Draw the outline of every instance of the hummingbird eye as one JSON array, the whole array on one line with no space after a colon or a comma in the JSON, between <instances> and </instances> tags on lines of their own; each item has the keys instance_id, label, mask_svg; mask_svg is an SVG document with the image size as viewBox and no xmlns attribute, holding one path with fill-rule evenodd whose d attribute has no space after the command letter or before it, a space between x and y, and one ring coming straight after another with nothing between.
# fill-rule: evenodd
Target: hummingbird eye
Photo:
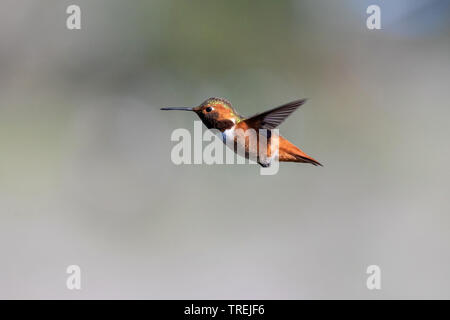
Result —
<instances>
[{"instance_id":1,"label":"hummingbird eye","mask_svg":"<svg viewBox=\"0 0 450 320\"><path fill-rule=\"evenodd\" d=\"M211 112L212 111L212 107L208 107L204 110L206 110L206 112Z\"/></svg>"}]
</instances>

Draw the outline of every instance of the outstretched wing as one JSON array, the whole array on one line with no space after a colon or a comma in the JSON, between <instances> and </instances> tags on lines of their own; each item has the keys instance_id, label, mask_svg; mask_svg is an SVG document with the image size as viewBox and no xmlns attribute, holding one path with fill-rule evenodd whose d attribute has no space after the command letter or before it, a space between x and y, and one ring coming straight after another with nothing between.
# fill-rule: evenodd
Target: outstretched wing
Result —
<instances>
[{"instance_id":1,"label":"outstretched wing","mask_svg":"<svg viewBox=\"0 0 450 320\"><path fill-rule=\"evenodd\" d=\"M305 103L308 99L299 99L301 100L296 100L275 108L253 116L244 120L249 127L257 129L273 129L277 127L292 113L299 107Z\"/></svg>"}]
</instances>

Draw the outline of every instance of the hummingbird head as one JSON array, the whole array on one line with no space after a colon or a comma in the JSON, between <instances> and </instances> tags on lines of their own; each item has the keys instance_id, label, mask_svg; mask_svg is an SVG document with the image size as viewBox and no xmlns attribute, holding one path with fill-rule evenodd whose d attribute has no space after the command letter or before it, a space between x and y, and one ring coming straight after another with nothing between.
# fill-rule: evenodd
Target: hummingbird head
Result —
<instances>
[{"instance_id":1,"label":"hummingbird head","mask_svg":"<svg viewBox=\"0 0 450 320\"><path fill-rule=\"evenodd\" d=\"M161 110L175 110L192 111L196 113L208 129L217 129L221 131L227 130L232 127L241 120L241 116L234 110L230 102L225 99L221 98L214 97L206 100L201 104L197 107L192 108L184 107L175 107L161 108Z\"/></svg>"}]
</instances>

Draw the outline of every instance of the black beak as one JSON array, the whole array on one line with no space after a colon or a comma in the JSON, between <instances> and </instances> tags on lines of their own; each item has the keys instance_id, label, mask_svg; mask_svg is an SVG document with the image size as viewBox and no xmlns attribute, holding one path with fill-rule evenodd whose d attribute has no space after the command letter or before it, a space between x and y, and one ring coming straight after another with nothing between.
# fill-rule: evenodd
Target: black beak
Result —
<instances>
[{"instance_id":1,"label":"black beak","mask_svg":"<svg viewBox=\"0 0 450 320\"><path fill-rule=\"evenodd\" d=\"M189 111L193 111L193 108L185 107L165 107L167 108L162 108L159 110L174 110Z\"/></svg>"}]
</instances>

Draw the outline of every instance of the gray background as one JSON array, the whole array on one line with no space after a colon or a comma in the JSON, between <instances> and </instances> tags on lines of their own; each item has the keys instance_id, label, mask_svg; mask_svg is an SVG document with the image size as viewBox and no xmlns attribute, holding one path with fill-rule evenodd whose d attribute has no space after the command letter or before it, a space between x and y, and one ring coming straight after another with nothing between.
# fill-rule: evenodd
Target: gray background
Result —
<instances>
[{"instance_id":1,"label":"gray background","mask_svg":"<svg viewBox=\"0 0 450 320\"><path fill-rule=\"evenodd\" d=\"M450 8L447 1L84 1L3 1L0 19L0 297L12 299L143 298L260 299L345 298L450 298L449 136ZM194 114L159 112L163 106L194 106L212 95L230 99L241 114L249 115L297 98L311 99L281 126L281 133L324 164L323 168L297 164L282 164L277 176L260 176L257 165L173 165L170 159L170 133L177 128L193 129ZM67 5L78 4L82 10L82 31L68 31L65 26ZM70 291L65 287L67 265L76 264L82 268L82 291ZM372 263L382 268L382 291L368 291L365 270ZM381 5L382 30L371 31L366 28L366 9L369 4Z\"/></svg>"}]
</instances>

